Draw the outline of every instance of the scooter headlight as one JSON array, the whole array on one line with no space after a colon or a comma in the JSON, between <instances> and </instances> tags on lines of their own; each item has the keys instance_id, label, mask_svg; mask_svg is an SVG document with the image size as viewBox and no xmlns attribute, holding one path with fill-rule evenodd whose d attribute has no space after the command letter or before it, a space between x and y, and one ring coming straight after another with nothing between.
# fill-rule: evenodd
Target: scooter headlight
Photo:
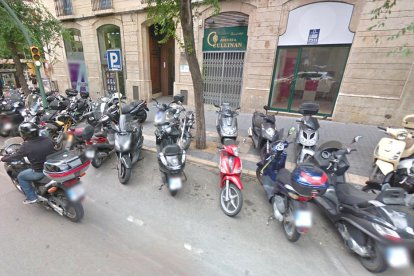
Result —
<instances>
[{"instance_id":1,"label":"scooter headlight","mask_svg":"<svg viewBox=\"0 0 414 276\"><path fill-rule=\"evenodd\" d=\"M168 166L167 161L164 154L163 153L159 153L159 157L161 161L164 166Z\"/></svg>"},{"instance_id":2,"label":"scooter headlight","mask_svg":"<svg viewBox=\"0 0 414 276\"><path fill-rule=\"evenodd\" d=\"M303 146L307 146L310 147L316 145L316 144L318 140L318 133L316 132L309 132L301 130L299 134L299 143L303 145Z\"/></svg>"},{"instance_id":3,"label":"scooter headlight","mask_svg":"<svg viewBox=\"0 0 414 276\"><path fill-rule=\"evenodd\" d=\"M237 128L233 126L224 126L223 128L223 132L227 135L232 135L236 134L237 130Z\"/></svg>"},{"instance_id":4,"label":"scooter headlight","mask_svg":"<svg viewBox=\"0 0 414 276\"><path fill-rule=\"evenodd\" d=\"M382 236L387 239L392 241L397 242L401 241L401 238L397 232L391 229L387 228L375 223L372 223L373 228Z\"/></svg>"}]
</instances>

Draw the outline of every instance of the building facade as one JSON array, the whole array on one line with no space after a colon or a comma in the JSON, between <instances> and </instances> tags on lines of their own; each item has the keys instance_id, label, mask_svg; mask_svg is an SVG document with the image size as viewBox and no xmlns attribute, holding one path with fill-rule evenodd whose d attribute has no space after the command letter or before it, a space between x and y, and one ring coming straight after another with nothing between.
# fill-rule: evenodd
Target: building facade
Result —
<instances>
[{"instance_id":1,"label":"building facade","mask_svg":"<svg viewBox=\"0 0 414 276\"><path fill-rule=\"evenodd\" d=\"M411 0L399 0L381 28L370 31L369 27L381 21L371 20L371 11L379 5L379 1L351 0L336 1L304 0L220 0L220 14L213 14L213 8L200 6L194 21L196 49L204 79L204 98L206 104L228 102L234 106L241 106L242 111L249 112L262 109L265 104L281 112L298 113L300 102L312 100L320 103L320 114L329 116L338 121L375 124L398 125L405 114L414 113L414 55L391 54L396 49L402 46L409 47L414 53L414 34L407 34L395 39L388 39L404 26L414 21L414 7ZM193 105L194 100L190 73L183 49L173 39L164 44L157 43L160 39L146 13L146 1L110 0L44 0L46 5L71 33L72 39L65 41L65 47L57 56L58 62L52 65L53 80L57 80L61 91L69 87L90 91L92 97L103 95L104 91L121 91L130 99L150 99L154 97L183 93L187 95L188 105ZM107 49L121 49L123 60L123 71L119 73L109 72L106 53Z\"/></svg>"}]
</instances>

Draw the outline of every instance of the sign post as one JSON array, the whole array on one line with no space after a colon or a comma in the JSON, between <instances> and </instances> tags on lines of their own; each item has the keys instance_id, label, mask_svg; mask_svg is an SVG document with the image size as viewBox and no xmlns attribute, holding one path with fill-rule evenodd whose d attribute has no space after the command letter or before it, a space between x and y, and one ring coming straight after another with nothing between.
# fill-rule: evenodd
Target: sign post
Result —
<instances>
[{"instance_id":1,"label":"sign post","mask_svg":"<svg viewBox=\"0 0 414 276\"><path fill-rule=\"evenodd\" d=\"M118 79L118 72L123 70L122 69L122 61L121 50L119 49L109 49L111 50L107 50L108 70L111 71L115 71L116 75L117 83L119 82ZM120 115L122 114L121 107L121 95L119 89L119 84L117 84L118 95L119 105L119 111Z\"/></svg>"}]
</instances>

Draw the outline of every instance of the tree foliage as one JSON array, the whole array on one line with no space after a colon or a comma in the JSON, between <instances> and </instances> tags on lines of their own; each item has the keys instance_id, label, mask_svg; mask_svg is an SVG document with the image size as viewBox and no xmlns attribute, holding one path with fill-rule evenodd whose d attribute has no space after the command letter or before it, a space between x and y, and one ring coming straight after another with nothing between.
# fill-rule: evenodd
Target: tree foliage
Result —
<instances>
[{"instance_id":1,"label":"tree foliage","mask_svg":"<svg viewBox=\"0 0 414 276\"><path fill-rule=\"evenodd\" d=\"M379 6L371 11L371 20L376 20L376 23L368 28L368 30L380 29L385 27L388 17L392 14L392 10L397 4L397 0L373 0L373 2L381 2ZM388 37L387 40L393 40L397 39L402 36L408 34L414 34L414 22L410 22L397 31L398 32ZM412 52L406 43L405 45L396 48L389 54L396 53L406 55L410 55ZM375 39L378 44L380 39L376 36Z\"/></svg>"},{"instance_id":2,"label":"tree foliage","mask_svg":"<svg viewBox=\"0 0 414 276\"><path fill-rule=\"evenodd\" d=\"M5 0L14 11L19 19L28 30L31 37L35 45L41 49L45 48L48 53L52 53L54 49L61 46L61 36L65 33L62 25L39 0L33 0L32 2L28 2L19 0ZM0 45L5 46L8 42L13 42L20 52L27 50L30 45L28 45L22 33L13 20L2 5L0 5L0 17L3 21L0 25ZM10 56L10 49L7 47L0 47L0 56Z\"/></svg>"}]
</instances>

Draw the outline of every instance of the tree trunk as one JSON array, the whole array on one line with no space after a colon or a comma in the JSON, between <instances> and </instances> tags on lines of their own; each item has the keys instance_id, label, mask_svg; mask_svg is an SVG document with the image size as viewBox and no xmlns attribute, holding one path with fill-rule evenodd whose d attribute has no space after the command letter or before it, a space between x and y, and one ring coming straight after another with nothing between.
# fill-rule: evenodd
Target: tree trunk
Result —
<instances>
[{"instance_id":1,"label":"tree trunk","mask_svg":"<svg viewBox=\"0 0 414 276\"><path fill-rule=\"evenodd\" d=\"M182 0L180 10L180 19L183 32L184 41L186 57L188 62L193 84L194 90L195 107L196 115L196 149L206 149L206 140L205 117L204 111L203 92L203 81L198 60L196 54L195 43L194 39L193 18L192 13L191 0Z\"/></svg>"},{"instance_id":2,"label":"tree trunk","mask_svg":"<svg viewBox=\"0 0 414 276\"><path fill-rule=\"evenodd\" d=\"M12 43L8 43L7 47L8 46L12 56L13 61L15 65L17 78L18 78L20 85L25 95L29 95L30 92L29 91L28 86L26 80L24 76L23 66L20 60L17 49L16 45L15 45Z\"/></svg>"}]
</instances>

